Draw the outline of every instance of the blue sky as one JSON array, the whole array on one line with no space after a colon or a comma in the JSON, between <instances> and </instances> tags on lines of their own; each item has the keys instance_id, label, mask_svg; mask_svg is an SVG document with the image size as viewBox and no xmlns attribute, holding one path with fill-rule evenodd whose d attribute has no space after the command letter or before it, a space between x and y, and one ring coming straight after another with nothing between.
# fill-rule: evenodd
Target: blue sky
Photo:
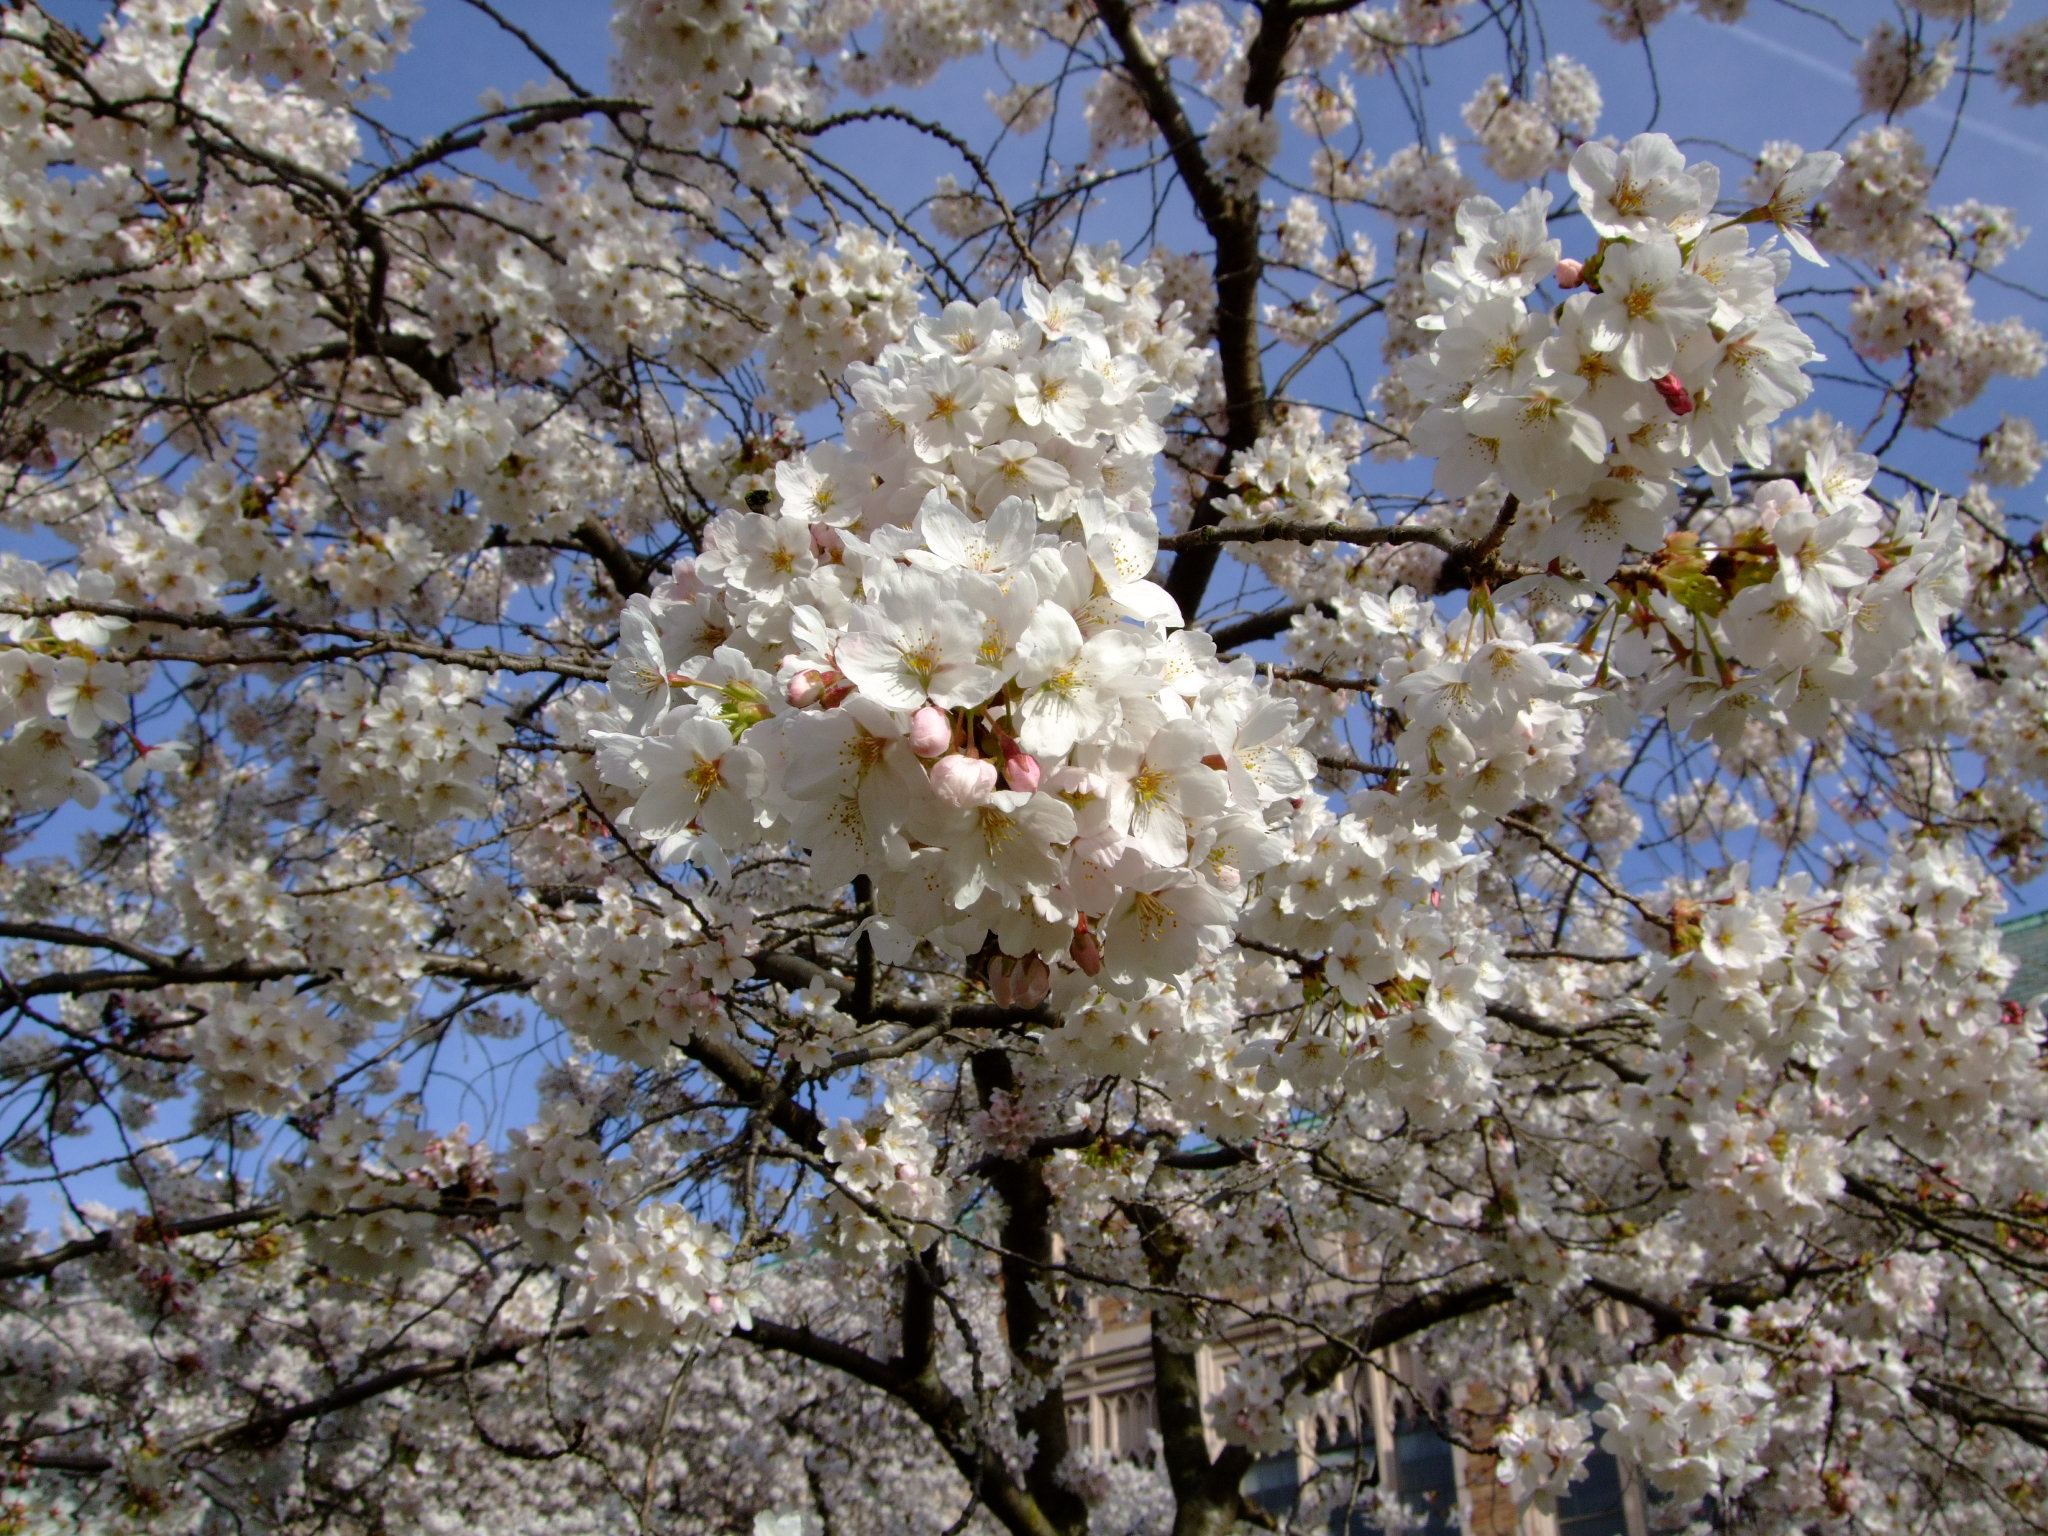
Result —
<instances>
[{"instance_id":1,"label":"blue sky","mask_svg":"<svg viewBox=\"0 0 2048 1536\"><path fill-rule=\"evenodd\" d=\"M1592 65L1607 98L1601 131L1623 136L1654 126L1722 162L1731 192L1750 153L1765 140L1784 137L1814 148L1838 143L1871 122L1858 117L1850 69L1859 40L1873 23L1898 16L1897 6L1873 0L1846 0L1829 20L1805 6L1757 2L1738 26L1712 24L1685 8L1653 32L1649 45L1615 43L1602 28L1592 0L1546 0L1529 8L1547 48ZM2048 111L2018 107L1986 77L1963 83L1960 76L1938 100L1907 117L1932 154L1948 146L1939 193L1943 202L1975 197L2012 207L2042 237L2019 250L1999 275L2040 292L2048 291ZM415 47L386 78L392 96L372 109L403 132L425 135L470 107L487 87L509 91L541 72L517 42L459 0L431 0L415 30ZM590 89L603 89L610 49L609 7L594 0L502 0L500 14L529 33ZM928 194L937 175L964 169L945 149L899 130L847 138L869 184L909 202ZM931 87L901 96L904 104L986 147L996 130L984 93L1006 83L984 60L951 65ZM1429 131L1465 135L1456 112L1484 77L1500 68L1500 41L1488 34L1427 56ZM1381 80L1358 83L1370 139L1382 155L1408 140L1409 114ZM1969 429L1991 426L1998 408L2041 410L2041 387L1997 385ZM1958 485L1971 455L1961 447L1930 446L1923 467L1933 476ZM2040 305L1981 284L1979 306L1987 315L2040 312ZM1078 158L1079 142L1061 146Z\"/></svg>"},{"instance_id":2,"label":"blue sky","mask_svg":"<svg viewBox=\"0 0 2048 1536\"><path fill-rule=\"evenodd\" d=\"M1654 126L1722 162L1731 191L1749 154L1765 139L1788 138L1813 148L1839 142L1870 121L1858 117L1849 67L1867 28L1900 12L1881 0L1845 0L1824 17L1818 7L1757 0L1739 25L1716 25L1683 8L1654 32L1648 44L1617 44L1604 32L1592 0L1532 0L1527 13L1542 44L1593 66L1607 99L1601 131L1623 136ZM2012 207L2042 238L2020 249L1998 276L2048 293L2048 111L2018 107L1987 78L1958 77L1937 101L1907 117L1933 154L1947 150L1939 194L1945 202L1975 197ZM373 115L404 133L424 137L472 111L486 88L509 93L544 72L516 40L461 0L429 0L414 30L414 46L384 78L389 98L368 104ZM496 8L594 91L605 88L611 44L608 5L599 0L500 0ZM937 175L964 170L948 150L898 129L856 130L839 138L872 186L907 203L929 194ZM988 61L972 60L948 67L931 87L902 95L902 103L986 147L996 131L984 94L1006 83ZM1424 107L1430 132L1464 136L1457 109L1486 75L1500 68L1500 39L1490 32L1426 56ZM1370 139L1382 155L1408 140L1408 112L1381 79L1358 82ZM2041 387L1997 385L1968 429L1991 426L1998 408L2040 410ZM1967 449L1934 447L1921 467L1943 482L1958 483L1970 456ZM2038 312L2042 305L1980 285L1979 307L1986 315ZM94 0L51 0L49 9L91 32L105 8ZM1018 145L1016 165L1035 164L1036 147ZM1078 136L1059 147L1078 159Z\"/></svg>"},{"instance_id":3,"label":"blue sky","mask_svg":"<svg viewBox=\"0 0 2048 1536\"><path fill-rule=\"evenodd\" d=\"M1683 8L1653 33L1649 46L1616 43L1601 30L1592 0L1543 0L1529 9L1548 47L1593 65L1607 97L1603 131L1625 135L1652 126L1685 138L1748 149L1767 137L1795 138L1814 148L1832 141L1855 118L1850 68L1856 44L1872 24L1898 16L1898 7L1875 0L1848 0L1829 8L1758 1L1741 24L1718 26ZM425 134L468 111L487 87L508 92L541 72L518 42L459 0L429 0L414 30L414 46L384 78L392 95L372 111L404 132ZM2048 113L2017 107L1986 78L1971 82L1944 182L1950 197L1976 196L2017 207L2024 222L2048 232ZM609 7L598 0L498 0L498 12L531 35L588 87L602 89L610 52ZM934 86L913 94L919 108L977 140L994 127L982 93L1000 80L985 64L970 61L949 67ZM1460 131L1455 110L1479 79L1497 67L1498 43L1480 37L1430 55L1432 131ZM943 153L905 156L863 168L914 193L925 191ZM1954 83L1937 102L1908 116L1924 140L1937 147L1947 136L1962 92ZM93 0L44 0L49 11L92 33L106 8ZM2014 274L2048 274L2048 253L2038 249L2015 258ZM1393 108L1381 116L1405 133L1405 114ZM1371 116L1373 84L1366 82L1360 92ZM1652 92L1645 57L1654 63L1658 92Z\"/></svg>"}]
</instances>

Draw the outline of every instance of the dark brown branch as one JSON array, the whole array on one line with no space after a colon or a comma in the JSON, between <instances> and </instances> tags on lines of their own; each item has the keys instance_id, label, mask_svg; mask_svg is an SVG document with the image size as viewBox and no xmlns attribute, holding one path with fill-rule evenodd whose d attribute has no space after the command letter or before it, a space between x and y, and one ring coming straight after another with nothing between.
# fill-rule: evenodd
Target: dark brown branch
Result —
<instances>
[{"instance_id":1,"label":"dark brown branch","mask_svg":"<svg viewBox=\"0 0 2048 1536\"><path fill-rule=\"evenodd\" d=\"M1254 643L1275 638L1287 631L1296 619L1312 611L1329 617L1334 611L1327 602L1291 604L1208 630L1221 655L1228 655Z\"/></svg>"},{"instance_id":2,"label":"dark brown branch","mask_svg":"<svg viewBox=\"0 0 2048 1536\"><path fill-rule=\"evenodd\" d=\"M2002 1404L1970 1388L1946 1381L1925 1380L1912 1385L1911 1394L1916 1401L1968 1427L1992 1427L2006 1430L2039 1449L2048 1450L2048 1413Z\"/></svg>"},{"instance_id":3,"label":"dark brown branch","mask_svg":"<svg viewBox=\"0 0 2048 1536\"><path fill-rule=\"evenodd\" d=\"M904 1263L901 1303L900 1348L896 1366L905 1379L919 1380L935 1369L937 1358L937 1304L943 1251L936 1243L920 1254L909 1256Z\"/></svg>"},{"instance_id":4,"label":"dark brown branch","mask_svg":"<svg viewBox=\"0 0 2048 1536\"><path fill-rule=\"evenodd\" d=\"M792 1326L756 1316L748 1326L734 1330L736 1336L766 1348L821 1364L861 1382L901 1397L907 1384L901 1372L890 1363L877 1359L852 1345L833 1340L805 1326Z\"/></svg>"},{"instance_id":5,"label":"dark brown branch","mask_svg":"<svg viewBox=\"0 0 2048 1536\"><path fill-rule=\"evenodd\" d=\"M334 974L301 962L263 963L244 961L213 965L193 963L189 958L151 955L140 969L97 968L83 971L57 972L22 983L0 983L0 999L17 1002L48 995L82 996L114 991L151 991L179 985L250 984L298 978L325 979ZM513 988L531 984L521 973L464 956L429 955L422 957L423 975ZM0 937L32 937L7 930L30 925L0 924ZM137 959L150 952L119 949Z\"/></svg>"},{"instance_id":6,"label":"dark brown branch","mask_svg":"<svg viewBox=\"0 0 2048 1536\"><path fill-rule=\"evenodd\" d=\"M1188 117L1173 86L1167 65L1160 61L1139 32L1131 6L1124 0L1096 0L1097 13L1116 45L1133 84L1153 122L1166 140L1168 151L1204 223L1214 235L1217 225L1230 223L1237 215L1231 197L1203 153L1199 136Z\"/></svg>"},{"instance_id":7,"label":"dark brown branch","mask_svg":"<svg viewBox=\"0 0 2048 1536\"><path fill-rule=\"evenodd\" d=\"M789 1086L755 1064L730 1040L699 1032L683 1048L684 1053L718 1078L743 1104L766 1116L771 1124L797 1146L815 1154L822 1153L824 1130L816 1114L793 1097Z\"/></svg>"},{"instance_id":8,"label":"dark brown branch","mask_svg":"<svg viewBox=\"0 0 2048 1536\"><path fill-rule=\"evenodd\" d=\"M1125 1209L1137 1227L1149 1280L1160 1292L1154 1304L1150 1331L1155 1417L1161 1437L1164 1464L1177 1506L1173 1536L1215 1536L1228 1529L1238 1510L1241 1470L1235 1479L1218 1477L1219 1462L1209 1452L1197 1345L1198 1320L1194 1306L1179 1294L1179 1273L1190 1247L1167 1211L1149 1203L1134 1203Z\"/></svg>"},{"instance_id":9,"label":"dark brown branch","mask_svg":"<svg viewBox=\"0 0 2048 1536\"><path fill-rule=\"evenodd\" d=\"M1585 1282L1587 1288L1645 1314L1652 1322L1657 1340L1684 1335L1720 1339L1728 1337L1713 1329L1702 1326L1692 1312L1624 1285L1590 1275Z\"/></svg>"},{"instance_id":10,"label":"dark brown branch","mask_svg":"<svg viewBox=\"0 0 2048 1536\"><path fill-rule=\"evenodd\" d=\"M964 1479L977 1491L985 1506L1013 1536L1076 1536L1086 1528L1056 1523L1039 1507L1031 1492L1014 1478L997 1448L984 1443L967 1408L931 1371L910 1379L896 1364L879 1360L850 1345L825 1337L810 1329L757 1318L747 1327L736 1330L736 1336L763 1347L831 1368L900 1400L927 1425Z\"/></svg>"},{"instance_id":11,"label":"dark brown branch","mask_svg":"<svg viewBox=\"0 0 2048 1536\"><path fill-rule=\"evenodd\" d=\"M1369 1355L1444 1324L1508 1302L1515 1297L1515 1287L1506 1280L1494 1279L1461 1288L1418 1295L1384 1310L1359 1329L1317 1347L1283 1379L1287 1392L1315 1395L1332 1386L1343 1372Z\"/></svg>"},{"instance_id":12,"label":"dark brown branch","mask_svg":"<svg viewBox=\"0 0 2048 1536\"><path fill-rule=\"evenodd\" d=\"M649 567L621 543L601 521L592 518L579 525L572 540L599 562L621 598L650 591Z\"/></svg>"},{"instance_id":13,"label":"dark brown branch","mask_svg":"<svg viewBox=\"0 0 2048 1536\"><path fill-rule=\"evenodd\" d=\"M1264 267L1259 247L1260 187L1232 187L1210 163L1173 85L1168 66L1154 54L1140 32L1127 0L1095 0L1097 14L1117 49L1130 80L1167 145L1168 152L1214 245L1213 266L1217 295L1214 324L1224 391L1225 428L1219 447L1221 468L1254 444L1267 427L1269 407L1260 350L1258 293ZM1287 0L1275 0L1262 10L1261 30L1253 42L1245 101L1260 112L1268 109L1279 80L1292 19ZM1216 545L1189 548L1176 556L1165 587L1190 621L1196 616L1218 559ZM1190 514L1191 532L1221 522L1220 500L1228 489L1219 478Z\"/></svg>"},{"instance_id":14,"label":"dark brown branch","mask_svg":"<svg viewBox=\"0 0 2048 1536\"><path fill-rule=\"evenodd\" d=\"M238 1449L259 1449L275 1445L297 1424L343 1411L404 1388L516 1360L520 1352L548 1341L550 1335L520 1335L456 1358L441 1357L383 1371L316 1398L306 1399L174 1440L165 1449L166 1456L181 1457ZM22 1458L29 1466L81 1475L98 1475L113 1469L114 1459L90 1454L32 1453ZM551 1336L558 1341L585 1337L585 1329L572 1328Z\"/></svg>"},{"instance_id":15,"label":"dark brown branch","mask_svg":"<svg viewBox=\"0 0 2048 1536\"><path fill-rule=\"evenodd\" d=\"M220 1231L273 1220L281 1213L277 1205L264 1206L171 1222L144 1219L132 1232L138 1241L159 1241ZM72 1241L38 1255L0 1263L0 1282L45 1276L69 1262L109 1252L117 1237L112 1230Z\"/></svg>"},{"instance_id":16,"label":"dark brown branch","mask_svg":"<svg viewBox=\"0 0 2048 1536\"><path fill-rule=\"evenodd\" d=\"M1436 590L1441 593L1488 583L1507 573L1498 563L1498 554L1519 510L1518 498L1510 493L1504 499L1495 521L1485 536L1474 545L1454 545L1437 577Z\"/></svg>"},{"instance_id":17,"label":"dark brown branch","mask_svg":"<svg viewBox=\"0 0 2048 1536\"><path fill-rule=\"evenodd\" d=\"M1299 0L1263 0L1258 6L1260 25L1246 54L1246 72L1243 94L1244 103L1264 115L1269 115L1285 76L1285 57L1294 31L1304 12Z\"/></svg>"},{"instance_id":18,"label":"dark brown branch","mask_svg":"<svg viewBox=\"0 0 2048 1536\"><path fill-rule=\"evenodd\" d=\"M1604 1049L1581 1038L1579 1032L1545 1021L1528 1010L1509 1003L1494 1001L1486 1005L1489 1016L1544 1038L1573 1046L1605 1067L1621 1081L1639 1085L1649 1080L1646 1074L1628 1066Z\"/></svg>"},{"instance_id":19,"label":"dark brown branch","mask_svg":"<svg viewBox=\"0 0 2048 1536\"><path fill-rule=\"evenodd\" d=\"M590 663L497 651L443 646L420 641L394 632L337 623L309 621L271 615L186 614L128 604L73 599L0 604L0 613L48 619L75 613L86 613L181 630L226 633L282 633L297 637L326 636L347 640L362 647L360 651L300 652L282 656L270 652L256 657L233 652L155 658L204 665L243 665L361 659L381 653L400 654L452 665L513 674L545 673L601 682L608 674L607 669Z\"/></svg>"},{"instance_id":20,"label":"dark brown branch","mask_svg":"<svg viewBox=\"0 0 2048 1536\"><path fill-rule=\"evenodd\" d=\"M1038 1507L1051 1524L1078 1533L1088 1528L1087 1505L1063 1478L1070 1447L1066 1406L1061 1386L1062 1334L1056 1303L1046 1295L1054 1265L1053 1204L1044 1155L998 1156L985 1160L989 1183L1003 1201L999 1270L1004 1331L1019 1378L1020 1402L1014 1413L1015 1431L1033 1450L1023 1478ZM971 1059L974 1082L984 1109L1000 1094L1015 1094L1017 1087L1013 1065L1007 1050L978 1050Z\"/></svg>"},{"instance_id":21,"label":"dark brown branch","mask_svg":"<svg viewBox=\"0 0 2048 1536\"><path fill-rule=\"evenodd\" d=\"M1331 1339L1313 1350L1283 1377L1283 1391L1289 1395L1315 1396L1333 1386L1345 1370L1355 1367L1369 1356L1416 1335L1510 1301L1516 1294L1512 1283L1496 1279L1456 1289L1418 1295L1379 1312L1361 1328ZM1252 1464L1251 1450L1241 1444L1226 1445L1205 1477L1206 1495L1212 1506L1219 1506L1227 1494L1234 1495ZM1218 1526L1193 1527L1189 1536L1205 1536Z\"/></svg>"}]
</instances>

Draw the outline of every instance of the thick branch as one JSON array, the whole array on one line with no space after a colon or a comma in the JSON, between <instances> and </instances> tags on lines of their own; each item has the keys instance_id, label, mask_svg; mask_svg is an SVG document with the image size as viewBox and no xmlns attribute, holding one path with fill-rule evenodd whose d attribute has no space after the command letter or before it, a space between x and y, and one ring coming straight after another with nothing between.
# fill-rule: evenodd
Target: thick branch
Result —
<instances>
[{"instance_id":1,"label":"thick branch","mask_svg":"<svg viewBox=\"0 0 2048 1536\"><path fill-rule=\"evenodd\" d=\"M1167 1212L1152 1204L1136 1204L1128 1209L1137 1226L1149 1280L1162 1291L1152 1308L1151 1339L1155 1416L1161 1437L1165 1468L1177 1504L1173 1536L1212 1536L1227 1529L1236 1512L1238 1477L1230 1482L1226 1493L1214 1486L1217 1467L1208 1450L1196 1339L1199 1323L1192 1305L1177 1296L1179 1272L1190 1246Z\"/></svg>"},{"instance_id":2,"label":"thick branch","mask_svg":"<svg viewBox=\"0 0 2048 1536\"><path fill-rule=\"evenodd\" d=\"M1547 1022L1521 1006L1493 1000L1486 1005L1489 1016L1544 1038L1572 1045L1603 1065L1619 1079L1632 1084L1640 1084L1649 1081L1645 1073L1629 1067L1609 1052L1580 1038L1577 1031Z\"/></svg>"},{"instance_id":3,"label":"thick branch","mask_svg":"<svg viewBox=\"0 0 2048 1536\"><path fill-rule=\"evenodd\" d=\"M0 1282L44 1276L73 1261L111 1251L117 1234L109 1231L72 1241L38 1255L0 1263ZM135 1234L138 1240L163 1240L209 1233L272 1220L279 1214L279 1207L269 1205L172 1222L149 1222Z\"/></svg>"},{"instance_id":4,"label":"thick branch","mask_svg":"<svg viewBox=\"0 0 2048 1536\"><path fill-rule=\"evenodd\" d=\"M1061 1389L1062 1343L1056 1306L1045 1294L1054 1261L1052 1193L1046 1181L1044 1156L1024 1155L986 1159L990 1184L1002 1200L1000 1279L1005 1330L1019 1380L1020 1404L1014 1415L1017 1432L1033 1448L1024 1483L1050 1523L1077 1533L1087 1530L1087 1506L1062 1478L1069 1445L1065 1400ZM976 1087L985 1108L998 1093L1015 1094L1017 1086L1009 1052L994 1049L975 1052L971 1062Z\"/></svg>"},{"instance_id":5,"label":"thick branch","mask_svg":"<svg viewBox=\"0 0 2048 1536\"><path fill-rule=\"evenodd\" d=\"M573 536L574 542L598 561L621 597L643 594L650 590L648 567L621 543L601 521L592 518L579 525Z\"/></svg>"},{"instance_id":6,"label":"thick branch","mask_svg":"<svg viewBox=\"0 0 2048 1536\"><path fill-rule=\"evenodd\" d=\"M1283 1379L1286 1390L1312 1396L1329 1388L1344 1371L1367 1356L1453 1320L1469 1316L1507 1302L1515 1297L1515 1288L1506 1280L1494 1279L1458 1289L1422 1294L1382 1311L1361 1328L1316 1348Z\"/></svg>"},{"instance_id":7,"label":"thick branch","mask_svg":"<svg viewBox=\"0 0 2048 1536\"><path fill-rule=\"evenodd\" d=\"M1050 1520L1030 1492L1012 1477L999 1451L983 1443L964 1404L930 1371L911 1379L894 1363L880 1361L853 1346L827 1338L806 1327L794 1327L759 1318L737 1332L737 1336L760 1346L826 1366L886 1393L905 1404L934 1434L958 1470L1012 1536L1074 1536L1076 1528Z\"/></svg>"},{"instance_id":8,"label":"thick branch","mask_svg":"<svg viewBox=\"0 0 2048 1536\"><path fill-rule=\"evenodd\" d=\"M815 1113L792 1097L789 1087L755 1064L731 1041L699 1032L684 1047L684 1053L707 1069L745 1104L766 1115L771 1124L794 1143L811 1153L822 1153L824 1128Z\"/></svg>"},{"instance_id":9,"label":"thick branch","mask_svg":"<svg viewBox=\"0 0 2048 1536\"><path fill-rule=\"evenodd\" d=\"M922 1253L905 1259L901 1301L901 1343L897 1366L904 1378L917 1380L935 1369L938 1337L937 1300L943 1252L937 1243Z\"/></svg>"},{"instance_id":10,"label":"thick branch","mask_svg":"<svg viewBox=\"0 0 2048 1536\"><path fill-rule=\"evenodd\" d=\"M1326 601L1286 605L1208 630L1220 654L1227 656L1257 642L1275 638L1285 633L1298 618L1309 612L1316 612L1328 617L1335 611Z\"/></svg>"},{"instance_id":11,"label":"thick branch","mask_svg":"<svg viewBox=\"0 0 2048 1536\"><path fill-rule=\"evenodd\" d=\"M1269 403L1260 355L1258 293L1264 267L1259 248L1260 188L1231 186L1210 164L1175 90L1168 69L1145 43L1127 0L1096 0L1097 13L1117 48L1130 79L1159 132L1214 244L1213 267L1217 290L1215 329L1225 400L1225 429L1220 446L1222 468L1254 444L1267 425ZM1272 99L1256 100L1259 89L1275 89L1292 19L1286 0L1272 0L1254 44L1254 72L1247 82L1246 104L1264 112ZM1165 586L1187 618L1195 618L1217 562L1216 546L1186 549L1176 557ZM1219 479L1192 511L1190 530L1211 526L1222 520L1218 505L1225 488Z\"/></svg>"},{"instance_id":12,"label":"thick branch","mask_svg":"<svg viewBox=\"0 0 2048 1536\"><path fill-rule=\"evenodd\" d=\"M15 930L45 928L49 925L0 923L0 937L28 938L87 947L108 948L141 961L143 969L96 969L54 973L21 983L0 983L0 998L14 1003L45 995L84 996L113 991L150 991L172 986L231 983L250 984L297 978L324 979L334 974L301 962L262 963L243 961L212 965L194 963L188 956L164 956L117 941L108 941L81 933L74 939L51 939L35 933ZM423 975L503 986L524 986L531 983L521 973L468 957L430 955L422 957Z\"/></svg>"},{"instance_id":13,"label":"thick branch","mask_svg":"<svg viewBox=\"0 0 2048 1536\"><path fill-rule=\"evenodd\" d=\"M395 1390L516 1360L521 1352L548 1340L548 1335L520 1335L460 1357L440 1357L392 1369L358 1380L323 1396L303 1400L174 1440L165 1449L165 1455L180 1457L237 1449L259 1449L277 1444L296 1424L322 1418L379 1398ZM88 1454L55 1453L23 1457L29 1466L83 1475L96 1475L113 1469L113 1458ZM584 1337L585 1329L575 1328L552 1335L558 1341Z\"/></svg>"},{"instance_id":14,"label":"thick branch","mask_svg":"<svg viewBox=\"0 0 2048 1536\"><path fill-rule=\"evenodd\" d=\"M1911 1387L1911 1393L1916 1401L1969 1427L1992 1427L2004 1429L2040 1449L2048 1450L2048 1413L2002 1404L1960 1384L1938 1381L1922 1381Z\"/></svg>"},{"instance_id":15,"label":"thick branch","mask_svg":"<svg viewBox=\"0 0 2048 1536\"><path fill-rule=\"evenodd\" d=\"M1097 13L1119 50L1128 73L1152 121L1166 140L1167 149L1205 225L1214 234L1217 226L1231 222L1235 214L1231 197L1203 154L1201 142L1174 89L1167 66L1157 58L1139 32L1132 9L1126 0L1096 0Z\"/></svg>"}]
</instances>

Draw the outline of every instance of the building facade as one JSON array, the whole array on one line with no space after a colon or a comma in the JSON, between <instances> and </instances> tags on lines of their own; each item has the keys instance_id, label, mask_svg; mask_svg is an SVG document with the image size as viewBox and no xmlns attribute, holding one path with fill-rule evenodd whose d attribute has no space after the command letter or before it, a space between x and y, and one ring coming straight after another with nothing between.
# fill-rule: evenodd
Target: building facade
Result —
<instances>
[{"instance_id":1,"label":"building facade","mask_svg":"<svg viewBox=\"0 0 2048 1536\"><path fill-rule=\"evenodd\" d=\"M1440 1429L1448 1411L1464 1422L1486 1422L1489 1405L1452 1392L1425 1404L1397 1384L1409 1376L1397 1348L1370 1368L1351 1373L1314 1413L1297 1425L1294 1448L1256 1463L1243 1484L1247 1495L1276 1515L1309 1517L1294 1529L1332 1536L1649 1536L1649 1508L1640 1479L1611 1453L1595 1449L1585 1475L1553 1513L1518 1509L1496 1474L1496 1457L1451 1443ZM1067 1364L1064 1389L1072 1443L1104 1456L1147 1462L1156 1454L1151 1332L1148 1314L1112 1300L1097 1303L1096 1323L1082 1350ZM1227 1370L1240 1355L1285 1347L1289 1341L1270 1327L1254 1327L1199 1352L1198 1368L1205 1401L1223 1388ZM1212 1455L1222 1443L1211 1429Z\"/></svg>"}]
</instances>

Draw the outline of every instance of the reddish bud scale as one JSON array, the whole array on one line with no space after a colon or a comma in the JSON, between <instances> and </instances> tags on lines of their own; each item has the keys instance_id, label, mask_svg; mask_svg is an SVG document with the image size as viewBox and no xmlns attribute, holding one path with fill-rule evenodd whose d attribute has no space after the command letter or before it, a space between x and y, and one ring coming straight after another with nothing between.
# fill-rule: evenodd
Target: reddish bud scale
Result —
<instances>
[{"instance_id":1,"label":"reddish bud scale","mask_svg":"<svg viewBox=\"0 0 2048 1536\"><path fill-rule=\"evenodd\" d=\"M1691 413L1695 408L1693 400L1683 383L1672 373L1653 381L1653 385L1674 415L1682 417Z\"/></svg>"},{"instance_id":2,"label":"reddish bud scale","mask_svg":"<svg viewBox=\"0 0 2048 1536\"><path fill-rule=\"evenodd\" d=\"M1077 967L1085 974L1092 977L1100 973L1103 963L1100 941L1090 928L1087 918L1084 914L1077 921L1075 932L1070 947L1070 955Z\"/></svg>"}]
</instances>

